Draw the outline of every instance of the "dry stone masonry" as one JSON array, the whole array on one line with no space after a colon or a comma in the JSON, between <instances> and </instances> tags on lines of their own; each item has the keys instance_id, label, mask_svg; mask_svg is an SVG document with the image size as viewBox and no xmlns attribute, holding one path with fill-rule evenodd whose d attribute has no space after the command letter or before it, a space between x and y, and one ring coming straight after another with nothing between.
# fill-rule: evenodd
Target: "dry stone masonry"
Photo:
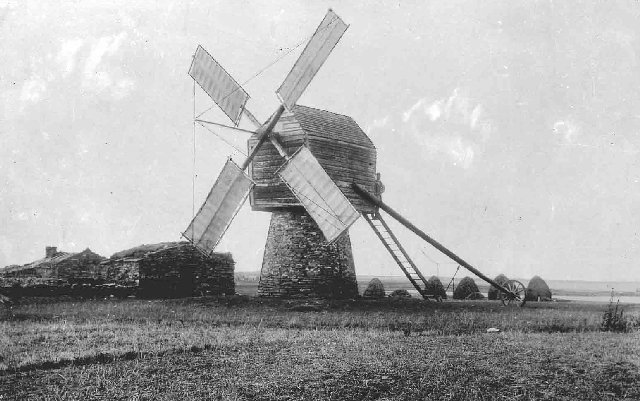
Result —
<instances>
[{"instance_id":1,"label":"dry stone masonry","mask_svg":"<svg viewBox=\"0 0 640 401\"><path fill-rule=\"evenodd\" d=\"M218 295L222 294L233 295L235 291L234 271L235 263L230 253L215 253L208 257L204 256L194 247L187 242L177 242L145 245L115 254L104 265L108 282L116 282L122 285L139 285L139 294L154 297L173 297L206 294Z\"/></svg>"},{"instance_id":2,"label":"dry stone masonry","mask_svg":"<svg viewBox=\"0 0 640 401\"><path fill-rule=\"evenodd\" d=\"M215 253L207 257L203 255L188 242L170 242L157 244L144 245L117 253L107 260L87 249L79 253L71 253L57 252L56 247L47 247L45 258L23 266L14 266L0 271L0 289L15 296L72 295L86 296L123 295L135 294L152 297L174 297L198 295L233 295L235 291L234 271L235 263L230 253Z\"/></svg>"},{"instance_id":3,"label":"dry stone masonry","mask_svg":"<svg viewBox=\"0 0 640 401\"><path fill-rule=\"evenodd\" d=\"M331 298L352 298L358 296L358 291L353 257L350 239L347 232L332 244L328 244L318 226L310 216L302 209L290 209L286 211L274 211L272 215L264 255L258 291L258 295L269 297L297 297L301 296Z\"/></svg>"}]
</instances>

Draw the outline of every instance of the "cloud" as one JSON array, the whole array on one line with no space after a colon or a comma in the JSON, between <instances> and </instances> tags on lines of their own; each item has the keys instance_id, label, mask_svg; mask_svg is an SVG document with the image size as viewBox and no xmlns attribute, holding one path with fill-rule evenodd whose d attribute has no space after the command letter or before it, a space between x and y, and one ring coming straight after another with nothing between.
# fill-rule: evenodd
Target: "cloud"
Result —
<instances>
[{"instance_id":1,"label":"cloud","mask_svg":"<svg viewBox=\"0 0 640 401\"><path fill-rule=\"evenodd\" d=\"M469 107L470 101L469 97L465 93L461 94L461 91L459 87L456 87L453 91L452 95L448 99L445 104L444 110L445 118L448 120L452 119L456 120L457 119L467 122L469 119Z\"/></svg>"},{"instance_id":2,"label":"cloud","mask_svg":"<svg viewBox=\"0 0 640 401\"><path fill-rule=\"evenodd\" d=\"M421 99L412 106L406 111L404 113L402 117L402 121L404 122L408 122L411 118L413 114L423 106L426 101L425 97L424 99Z\"/></svg>"},{"instance_id":3,"label":"cloud","mask_svg":"<svg viewBox=\"0 0 640 401\"><path fill-rule=\"evenodd\" d=\"M402 122L409 123L405 130L409 130L415 139L429 155L438 154L445 156L453 165L466 169L471 167L483 148L482 144L488 142L494 129L494 125L483 104L475 101L463 88L455 87L449 96L434 100L423 97L416 102L402 114Z\"/></svg>"},{"instance_id":4,"label":"cloud","mask_svg":"<svg viewBox=\"0 0 640 401\"><path fill-rule=\"evenodd\" d=\"M478 124L478 122L483 113L483 108L481 104L478 104L473 110L470 117L470 125L471 129L475 129Z\"/></svg>"},{"instance_id":5,"label":"cloud","mask_svg":"<svg viewBox=\"0 0 640 401\"><path fill-rule=\"evenodd\" d=\"M554 134L560 138L562 143L573 143L579 135L580 131L580 126L570 117L568 117L563 120L559 120L555 122L553 126L553 130Z\"/></svg>"},{"instance_id":6,"label":"cloud","mask_svg":"<svg viewBox=\"0 0 640 401\"><path fill-rule=\"evenodd\" d=\"M25 82L22 88L20 96L20 100L23 102L29 102L36 103L40 101L43 95L47 88L46 81L36 75L29 80Z\"/></svg>"},{"instance_id":7,"label":"cloud","mask_svg":"<svg viewBox=\"0 0 640 401\"><path fill-rule=\"evenodd\" d=\"M437 136L432 136L422 135L419 141L427 153L432 154L440 154L449 158L454 165L466 169L470 167L473 163L476 153L473 142L458 136L453 137L441 135Z\"/></svg>"},{"instance_id":8,"label":"cloud","mask_svg":"<svg viewBox=\"0 0 640 401\"><path fill-rule=\"evenodd\" d=\"M421 98L402 114L402 122L418 119L422 116L425 116L432 122L440 121L448 124L460 126L466 126L471 132L479 134L482 142L489 141L493 128L493 124L484 107L481 103L473 104L471 97L460 87L455 87L449 97L435 100L429 103L427 98Z\"/></svg>"},{"instance_id":9,"label":"cloud","mask_svg":"<svg viewBox=\"0 0 640 401\"><path fill-rule=\"evenodd\" d=\"M124 78L114 85L112 89L112 94L115 99L118 100L122 99L129 95L135 88L135 82L128 78Z\"/></svg>"},{"instance_id":10,"label":"cloud","mask_svg":"<svg viewBox=\"0 0 640 401\"><path fill-rule=\"evenodd\" d=\"M112 85L112 80L110 74L105 70L99 68L105 56L114 54L118 51L127 35L124 31L117 35L100 37L91 47L91 51L85 63L84 72L83 87L97 92L100 92Z\"/></svg>"},{"instance_id":11,"label":"cloud","mask_svg":"<svg viewBox=\"0 0 640 401\"><path fill-rule=\"evenodd\" d=\"M441 116L443 111L442 108L443 102L441 101L436 101L430 106L426 109L426 113L428 117L429 117L431 121L435 121L439 119Z\"/></svg>"},{"instance_id":12,"label":"cloud","mask_svg":"<svg viewBox=\"0 0 640 401\"><path fill-rule=\"evenodd\" d=\"M366 130L367 134L371 133L372 130L377 128L381 128L385 126L389 123L390 119L390 116L386 116L380 119L376 119L369 125L368 125Z\"/></svg>"},{"instance_id":13,"label":"cloud","mask_svg":"<svg viewBox=\"0 0 640 401\"><path fill-rule=\"evenodd\" d=\"M458 137L448 143L448 152L450 156L455 160L454 164L458 163L464 168L469 168L473 162L475 154L472 144L470 144L466 141L459 137Z\"/></svg>"},{"instance_id":14,"label":"cloud","mask_svg":"<svg viewBox=\"0 0 640 401\"><path fill-rule=\"evenodd\" d=\"M123 76L122 67L118 65L110 67L105 64L106 58L115 54L120 50L127 36L127 32L123 31L119 34L101 37L92 41L78 38L68 38L62 41L58 50L54 49L49 53L32 55L30 62L30 66L26 71L32 75L18 87L11 88L0 95L0 101L2 101L5 115L10 117L24 112L28 106L41 102L47 92L57 87L62 79L66 78L76 70L78 64L83 62L79 59L79 50L89 42L90 48L82 69L81 86L85 92L100 93L104 91L115 100L120 100L128 96L137 87L132 79Z\"/></svg>"},{"instance_id":15,"label":"cloud","mask_svg":"<svg viewBox=\"0 0 640 401\"><path fill-rule=\"evenodd\" d=\"M56 60L61 67L63 71L63 77L67 76L75 69L76 61L76 55L78 51L82 46L84 42L82 39L77 38L71 39L64 42L63 43L60 50L57 55Z\"/></svg>"}]
</instances>

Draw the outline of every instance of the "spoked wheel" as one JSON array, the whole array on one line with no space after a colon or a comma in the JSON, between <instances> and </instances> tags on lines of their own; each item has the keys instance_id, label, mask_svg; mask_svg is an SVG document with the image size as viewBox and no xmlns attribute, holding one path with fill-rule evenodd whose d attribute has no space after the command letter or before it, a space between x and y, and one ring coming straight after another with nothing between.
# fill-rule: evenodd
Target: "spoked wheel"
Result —
<instances>
[{"instance_id":1,"label":"spoked wheel","mask_svg":"<svg viewBox=\"0 0 640 401\"><path fill-rule=\"evenodd\" d=\"M509 291L509 294L506 294L500 291L499 295L503 305L508 306L517 305L521 307L525 305L526 301L526 289L524 285L520 282L516 280L509 280L502 286Z\"/></svg>"}]
</instances>

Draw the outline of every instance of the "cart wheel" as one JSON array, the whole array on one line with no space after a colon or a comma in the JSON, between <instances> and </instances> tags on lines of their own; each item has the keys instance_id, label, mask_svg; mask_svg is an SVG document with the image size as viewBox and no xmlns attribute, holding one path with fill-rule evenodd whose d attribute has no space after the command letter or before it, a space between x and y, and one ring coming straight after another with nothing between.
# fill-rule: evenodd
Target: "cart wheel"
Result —
<instances>
[{"instance_id":1,"label":"cart wheel","mask_svg":"<svg viewBox=\"0 0 640 401\"><path fill-rule=\"evenodd\" d=\"M503 286L510 292L507 294L500 292L499 295L502 302L505 306L517 305L521 307L525 305L526 301L526 289L524 285L520 282L516 280L508 280Z\"/></svg>"}]
</instances>

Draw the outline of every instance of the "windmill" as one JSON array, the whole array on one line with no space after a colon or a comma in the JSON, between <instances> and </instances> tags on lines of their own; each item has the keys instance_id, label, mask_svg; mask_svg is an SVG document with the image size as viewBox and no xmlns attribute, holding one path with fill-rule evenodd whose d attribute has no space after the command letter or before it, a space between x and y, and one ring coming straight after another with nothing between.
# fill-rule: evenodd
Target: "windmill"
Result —
<instances>
[{"instance_id":1,"label":"windmill","mask_svg":"<svg viewBox=\"0 0 640 401\"><path fill-rule=\"evenodd\" d=\"M524 302L524 285L511 280L503 287L487 277L406 220L381 201L382 186L376 171L376 147L351 117L299 105L298 100L348 27L330 8L277 92L281 105L263 125L247 109L248 93L199 45L189 71L190 75L232 121L236 130L243 113L255 124L257 129L248 140L249 155L240 166L228 160L202 206L182 235L204 254L211 254L248 196L253 210L271 212L272 216L266 242L258 291L259 295L288 297L302 295L329 297L352 297L358 295L353 258L348 229L362 214L395 261L418 292L427 299L427 281L378 211L383 210L430 244L501 291L503 303ZM222 125L214 122L196 120L202 124Z\"/></svg>"},{"instance_id":2,"label":"windmill","mask_svg":"<svg viewBox=\"0 0 640 401\"><path fill-rule=\"evenodd\" d=\"M371 212L375 209L352 190L350 184L355 181L373 191L375 180L376 151L373 144L353 119L342 115L298 105L297 101L348 27L333 11L329 10L288 75L276 92L282 103L265 124L261 124L246 108L248 93L199 45L188 73L214 101L237 127L243 113L258 127L248 140L249 156L240 166L228 160L204 203L183 235L205 254L210 254L221 239L236 213L249 196L252 210L272 213L262 266L259 294L269 296L294 296L300 294L337 297L350 297L358 295L351 245L347 230L358 218L361 212ZM202 124L220 124L198 120Z\"/></svg>"}]
</instances>

